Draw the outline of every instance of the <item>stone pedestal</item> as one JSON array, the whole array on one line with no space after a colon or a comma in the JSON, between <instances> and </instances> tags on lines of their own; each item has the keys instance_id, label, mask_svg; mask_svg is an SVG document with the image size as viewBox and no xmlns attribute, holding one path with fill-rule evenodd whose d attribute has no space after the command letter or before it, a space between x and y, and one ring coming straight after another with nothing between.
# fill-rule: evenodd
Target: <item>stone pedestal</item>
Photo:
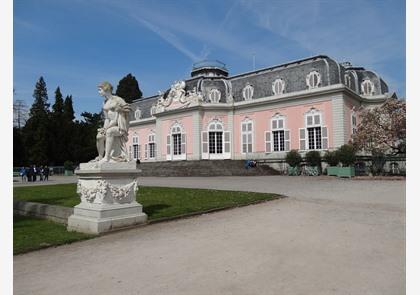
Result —
<instances>
[{"instance_id":1,"label":"stone pedestal","mask_svg":"<svg viewBox=\"0 0 420 295\"><path fill-rule=\"evenodd\" d=\"M136 201L137 184L137 179L141 171L137 167L135 162L125 162L123 163L82 163L79 170L75 170L78 177L77 192L81 198L81 203L74 207L74 214L68 218L68 230L94 234L98 234L116 229L146 222L148 216L142 212L142 205Z\"/></svg>"}]
</instances>

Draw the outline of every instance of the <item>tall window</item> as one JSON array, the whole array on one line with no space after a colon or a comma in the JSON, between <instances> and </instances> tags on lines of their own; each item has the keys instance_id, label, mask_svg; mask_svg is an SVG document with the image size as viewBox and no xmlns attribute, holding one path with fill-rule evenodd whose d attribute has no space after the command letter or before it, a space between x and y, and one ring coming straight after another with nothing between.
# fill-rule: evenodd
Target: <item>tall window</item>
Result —
<instances>
[{"instance_id":1,"label":"tall window","mask_svg":"<svg viewBox=\"0 0 420 295\"><path fill-rule=\"evenodd\" d=\"M272 89L274 94L277 95L284 93L285 89L285 84L283 79L279 78L275 80L272 85Z\"/></svg>"},{"instance_id":2,"label":"tall window","mask_svg":"<svg viewBox=\"0 0 420 295\"><path fill-rule=\"evenodd\" d=\"M139 156L139 141L137 136L135 136L132 138L133 144L133 159L137 159L141 158Z\"/></svg>"},{"instance_id":3,"label":"tall window","mask_svg":"<svg viewBox=\"0 0 420 295\"><path fill-rule=\"evenodd\" d=\"M209 126L209 153L212 154L222 154L223 152L223 127L221 123L219 122L211 122Z\"/></svg>"},{"instance_id":4,"label":"tall window","mask_svg":"<svg viewBox=\"0 0 420 295\"><path fill-rule=\"evenodd\" d=\"M309 149L310 150L324 149L328 149L328 132L327 127L322 125L322 116L321 112L313 108L309 112L305 114L305 122L306 128L300 128L299 133L300 145L300 149L303 150Z\"/></svg>"},{"instance_id":5,"label":"tall window","mask_svg":"<svg viewBox=\"0 0 420 295\"><path fill-rule=\"evenodd\" d=\"M307 76L306 81L307 85L310 89L314 88L319 87L319 86L321 82L321 77L320 73L316 71L311 71Z\"/></svg>"},{"instance_id":6,"label":"tall window","mask_svg":"<svg viewBox=\"0 0 420 295\"><path fill-rule=\"evenodd\" d=\"M251 153L253 150L253 124L251 120L247 119L241 123L242 139L242 153Z\"/></svg>"},{"instance_id":7,"label":"tall window","mask_svg":"<svg viewBox=\"0 0 420 295\"><path fill-rule=\"evenodd\" d=\"M355 134L357 130L357 122L356 113L353 111L352 110L351 117L351 122L352 130L352 134Z\"/></svg>"},{"instance_id":8,"label":"tall window","mask_svg":"<svg viewBox=\"0 0 420 295\"><path fill-rule=\"evenodd\" d=\"M180 126L177 125L172 128L172 133L173 151L173 155L181 155L181 130Z\"/></svg>"},{"instance_id":9,"label":"tall window","mask_svg":"<svg viewBox=\"0 0 420 295\"><path fill-rule=\"evenodd\" d=\"M284 121L284 117L278 116L278 115L273 118L271 122L273 143L272 142L274 152L279 151L285 151L285 138Z\"/></svg>"},{"instance_id":10,"label":"tall window","mask_svg":"<svg viewBox=\"0 0 420 295\"><path fill-rule=\"evenodd\" d=\"M149 154L149 158L155 158L156 156L156 149L155 138L155 134L153 133L148 136Z\"/></svg>"},{"instance_id":11,"label":"tall window","mask_svg":"<svg viewBox=\"0 0 420 295\"><path fill-rule=\"evenodd\" d=\"M374 85L371 80L367 79L363 81L361 85L362 94L365 95L373 95L374 93Z\"/></svg>"},{"instance_id":12,"label":"tall window","mask_svg":"<svg viewBox=\"0 0 420 295\"><path fill-rule=\"evenodd\" d=\"M221 93L220 90L216 89L211 89L209 93L210 102L213 103L217 103L219 102L221 97Z\"/></svg>"},{"instance_id":13,"label":"tall window","mask_svg":"<svg viewBox=\"0 0 420 295\"><path fill-rule=\"evenodd\" d=\"M254 90L253 86L249 84L247 84L244 88L242 92L243 98L246 100L251 100L253 96Z\"/></svg>"}]
</instances>

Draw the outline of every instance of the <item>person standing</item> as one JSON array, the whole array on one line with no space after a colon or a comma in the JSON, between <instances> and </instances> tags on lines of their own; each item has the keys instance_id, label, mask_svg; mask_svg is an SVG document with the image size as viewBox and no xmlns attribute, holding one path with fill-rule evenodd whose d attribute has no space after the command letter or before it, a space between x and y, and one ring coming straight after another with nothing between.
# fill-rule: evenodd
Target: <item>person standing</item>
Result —
<instances>
[{"instance_id":1,"label":"person standing","mask_svg":"<svg viewBox=\"0 0 420 295\"><path fill-rule=\"evenodd\" d=\"M48 166L44 166L44 181L48 181L49 175L50 170Z\"/></svg>"}]
</instances>

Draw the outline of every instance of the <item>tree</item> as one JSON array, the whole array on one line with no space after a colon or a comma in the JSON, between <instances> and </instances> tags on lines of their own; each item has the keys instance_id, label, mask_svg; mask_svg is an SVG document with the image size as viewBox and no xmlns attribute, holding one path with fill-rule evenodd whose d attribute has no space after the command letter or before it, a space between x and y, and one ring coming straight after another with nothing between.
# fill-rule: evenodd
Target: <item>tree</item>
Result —
<instances>
[{"instance_id":1,"label":"tree","mask_svg":"<svg viewBox=\"0 0 420 295\"><path fill-rule=\"evenodd\" d=\"M137 81L136 78L129 73L129 74L119 81L116 92L116 95L119 96L124 99L127 103L131 103L133 100L138 99L142 97L142 93L140 89Z\"/></svg>"},{"instance_id":2,"label":"tree","mask_svg":"<svg viewBox=\"0 0 420 295\"><path fill-rule=\"evenodd\" d=\"M70 122L72 122L74 119L75 118L74 113L72 97L72 95L67 95L64 101L63 112L65 121Z\"/></svg>"},{"instance_id":3,"label":"tree","mask_svg":"<svg viewBox=\"0 0 420 295\"><path fill-rule=\"evenodd\" d=\"M28 108L26 104L23 100L15 100L13 104L13 125L19 129L20 129L25 125L28 118Z\"/></svg>"},{"instance_id":4,"label":"tree","mask_svg":"<svg viewBox=\"0 0 420 295\"><path fill-rule=\"evenodd\" d=\"M34 102L31 107L28 120L23 130L24 138L24 144L27 150L29 160L34 164L40 165L48 163L49 145L49 108L46 84L42 76L36 84L33 95L34 99Z\"/></svg>"},{"instance_id":5,"label":"tree","mask_svg":"<svg viewBox=\"0 0 420 295\"><path fill-rule=\"evenodd\" d=\"M65 160L66 142L66 137L68 136L66 128L67 127L64 123L64 105L63 96L59 87L56 88L55 95L55 101L52 107L52 110L50 118L50 146L53 148L50 152L50 163L57 165L62 165L66 159Z\"/></svg>"},{"instance_id":6,"label":"tree","mask_svg":"<svg viewBox=\"0 0 420 295\"><path fill-rule=\"evenodd\" d=\"M357 150L365 151L372 154L383 153L392 153L394 154L405 153L406 129L406 105L405 101L398 100L393 98L388 100L381 106L370 110L366 110L360 114L361 119L353 138L353 143Z\"/></svg>"}]
</instances>

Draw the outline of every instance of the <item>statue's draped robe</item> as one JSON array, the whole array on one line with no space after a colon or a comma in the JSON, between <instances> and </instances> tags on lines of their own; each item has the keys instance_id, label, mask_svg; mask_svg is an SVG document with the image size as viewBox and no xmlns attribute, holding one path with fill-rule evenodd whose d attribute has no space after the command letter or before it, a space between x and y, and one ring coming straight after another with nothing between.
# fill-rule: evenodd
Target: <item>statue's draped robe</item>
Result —
<instances>
[{"instance_id":1,"label":"statue's draped robe","mask_svg":"<svg viewBox=\"0 0 420 295\"><path fill-rule=\"evenodd\" d=\"M118 114L117 125L119 129L120 136L114 138L114 147L112 155L112 159L119 162L124 161L128 161L129 158L126 146L126 142L128 141L128 133L129 125L128 116L131 110L130 105L121 98L114 95L114 99L117 99L115 110Z\"/></svg>"}]
</instances>

